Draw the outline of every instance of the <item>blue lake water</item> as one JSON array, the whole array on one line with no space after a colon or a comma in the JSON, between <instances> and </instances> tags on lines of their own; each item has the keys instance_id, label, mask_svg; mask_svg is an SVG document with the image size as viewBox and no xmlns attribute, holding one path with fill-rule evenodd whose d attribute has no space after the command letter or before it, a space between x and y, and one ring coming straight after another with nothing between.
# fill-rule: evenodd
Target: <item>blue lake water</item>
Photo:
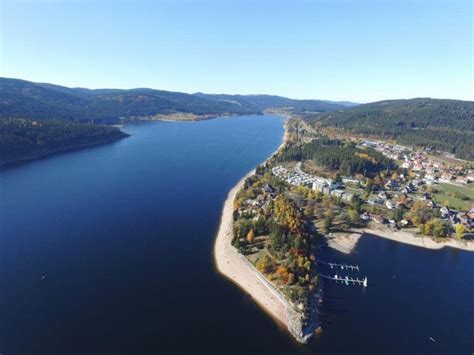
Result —
<instances>
[{"instance_id":1,"label":"blue lake water","mask_svg":"<svg viewBox=\"0 0 474 355\"><path fill-rule=\"evenodd\" d=\"M128 125L123 129L133 135L116 143L58 155L0 171L0 351L2 355L39 354L332 354L472 354L473 348L474 315L473 254L452 250L428 251L365 236L354 253L348 257L326 248L321 251L321 257L359 263L362 275L370 277L368 289L326 283L325 301L321 309L324 333L308 346L299 346L237 288L218 275L213 268L212 248L223 202L229 190L243 175L273 152L280 143L283 132L283 118L273 116L251 116L195 122L146 122Z\"/></svg>"},{"instance_id":2,"label":"blue lake water","mask_svg":"<svg viewBox=\"0 0 474 355\"><path fill-rule=\"evenodd\" d=\"M428 250L398 243L377 237L367 235L362 237L353 253L348 256L329 249L323 250L320 257L330 261L335 260L360 265L360 272L350 272L332 271L341 275L368 276L368 288L338 284L330 281L325 282L323 303L320 316L323 324L323 335L310 345L316 354L472 354L474 350L474 253L448 248L440 250Z\"/></svg>"}]
</instances>

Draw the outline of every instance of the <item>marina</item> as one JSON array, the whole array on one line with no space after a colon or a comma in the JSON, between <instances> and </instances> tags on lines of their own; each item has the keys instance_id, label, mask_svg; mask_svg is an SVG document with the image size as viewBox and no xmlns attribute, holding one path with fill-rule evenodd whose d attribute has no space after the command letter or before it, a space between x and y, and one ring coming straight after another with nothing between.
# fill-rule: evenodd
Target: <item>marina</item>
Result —
<instances>
[{"instance_id":1,"label":"marina","mask_svg":"<svg viewBox=\"0 0 474 355\"><path fill-rule=\"evenodd\" d=\"M360 285L364 287L368 287L368 280L367 276L362 279L352 277L348 275L343 276L337 274L331 275L319 272L318 276L324 279L328 280L337 281L335 282L348 285L352 284L353 285ZM316 263L320 265L329 267L331 269L337 269L349 271L355 271L359 272L360 270L359 265L348 264L346 263L329 262L318 260Z\"/></svg>"}]
</instances>

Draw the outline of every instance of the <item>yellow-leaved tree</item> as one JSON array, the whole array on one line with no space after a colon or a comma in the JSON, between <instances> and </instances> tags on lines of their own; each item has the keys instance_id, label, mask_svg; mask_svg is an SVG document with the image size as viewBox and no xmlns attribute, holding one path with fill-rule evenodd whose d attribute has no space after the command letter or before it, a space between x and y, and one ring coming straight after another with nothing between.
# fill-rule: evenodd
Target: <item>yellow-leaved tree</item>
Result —
<instances>
[{"instance_id":1,"label":"yellow-leaved tree","mask_svg":"<svg viewBox=\"0 0 474 355\"><path fill-rule=\"evenodd\" d=\"M246 238L249 243L253 243L255 236L254 230L252 229L251 228L246 237Z\"/></svg>"},{"instance_id":2,"label":"yellow-leaved tree","mask_svg":"<svg viewBox=\"0 0 474 355\"><path fill-rule=\"evenodd\" d=\"M455 234L456 238L461 239L462 239L467 231L467 228L462 224L456 224L455 227Z\"/></svg>"}]
</instances>

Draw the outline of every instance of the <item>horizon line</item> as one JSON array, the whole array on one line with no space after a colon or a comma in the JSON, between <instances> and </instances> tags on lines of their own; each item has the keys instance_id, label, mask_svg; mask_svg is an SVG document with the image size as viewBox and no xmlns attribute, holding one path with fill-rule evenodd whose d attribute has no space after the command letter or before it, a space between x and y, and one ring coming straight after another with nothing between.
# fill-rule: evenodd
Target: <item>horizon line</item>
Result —
<instances>
[{"instance_id":1,"label":"horizon line","mask_svg":"<svg viewBox=\"0 0 474 355\"><path fill-rule=\"evenodd\" d=\"M164 91L174 93L179 93L191 95L203 94L206 95L217 95L240 96L270 96L284 98L299 101L318 101L334 103L348 103L358 105L387 101L412 100L417 99L451 100L457 101L474 102L474 98L470 99L448 98L444 97L418 96L414 97L394 98L387 98L380 100L360 102L347 99L326 99L304 98L297 98L286 96L279 94L257 93L259 94L249 93L244 94L240 93L221 93L198 91L193 92L169 90L159 88L147 87L129 87L125 88L121 87L96 87L74 86L70 86L63 84L57 84L49 82L37 81L29 80L21 78L10 77L4 76L0 76L0 79L18 80L35 84L43 84L57 86L69 89L80 89L93 91L98 90L121 90L125 91L138 90L147 90Z\"/></svg>"}]
</instances>

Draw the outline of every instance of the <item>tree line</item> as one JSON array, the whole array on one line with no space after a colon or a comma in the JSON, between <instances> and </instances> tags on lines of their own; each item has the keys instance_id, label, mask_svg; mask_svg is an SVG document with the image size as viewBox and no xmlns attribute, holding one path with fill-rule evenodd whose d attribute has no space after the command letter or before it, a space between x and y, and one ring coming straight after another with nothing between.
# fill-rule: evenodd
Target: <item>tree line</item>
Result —
<instances>
[{"instance_id":1,"label":"tree line","mask_svg":"<svg viewBox=\"0 0 474 355\"><path fill-rule=\"evenodd\" d=\"M128 136L127 134L114 127L88 124L82 124L65 121L44 120L38 121L23 119L18 119L8 118L6 119L0 119L0 166L17 161L26 160L47 155L59 151L84 146L113 141Z\"/></svg>"}]
</instances>

